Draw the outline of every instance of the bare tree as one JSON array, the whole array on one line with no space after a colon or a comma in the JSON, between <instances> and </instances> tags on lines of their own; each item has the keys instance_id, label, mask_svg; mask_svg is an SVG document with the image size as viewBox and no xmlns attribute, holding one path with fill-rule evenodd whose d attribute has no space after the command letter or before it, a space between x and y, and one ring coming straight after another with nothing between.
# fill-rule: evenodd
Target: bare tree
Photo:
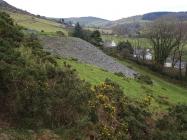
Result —
<instances>
[{"instance_id":1,"label":"bare tree","mask_svg":"<svg viewBox=\"0 0 187 140\"><path fill-rule=\"evenodd\" d=\"M179 57L179 67L180 77L182 77L182 59L184 52L184 46L186 45L187 41L187 24L185 22L181 22L179 25L179 32L181 35L181 39L182 37L181 42L181 44L180 42L178 49L179 47L178 51Z\"/></svg>"},{"instance_id":2,"label":"bare tree","mask_svg":"<svg viewBox=\"0 0 187 140\"><path fill-rule=\"evenodd\" d=\"M163 67L166 60L169 56L174 48L176 48L179 46L181 46L184 34L181 31L183 30L179 30L179 21L176 19L172 17L168 17L167 19L166 17L164 18L158 19L148 26L147 31L147 37L150 41L152 46L153 46L154 56L154 60L157 65Z\"/></svg>"},{"instance_id":3,"label":"bare tree","mask_svg":"<svg viewBox=\"0 0 187 140\"><path fill-rule=\"evenodd\" d=\"M171 55L172 63L172 68L174 68L178 60L179 59L175 59L179 56L177 56L177 52L179 48L177 47L175 48L174 49Z\"/></svg>"},{"instance_id":4,"label":"bare tree","mask_svg":"<svg viewBox=\"0 0 187 140\"><path fill-rule=\"evenodd\" d=\"M138 62L140 58L140 53L138 52L141 47L142 43L141 45L140 39L136 38L138 39L133 39L132 44L134 50L134 54L137 60Z\"/></svg>"},{"instance_id":5,"label":"bare tree","mask_svg":"<svg viewBox=\"0 0 187 140\"><path fill-rule=\"evenodd\" d=\"M141 59L145 60L146 55L147 51L146 53L147 48L145 48L145 42L141 39L143 38L134 38L132 42L131 41L134 51L134 55L136 55L137 62L138 61Z\"/></svg>"},{"instance_id":6,"label":"bare tree","mask_svg":"<svg viewBox=\"0 0 187 140\"><path fill-rule=\"evenodd\" d=\"M184 50L183 51L184 45L181 45L181 48L180 46L178 51L179 55L179 75L181 79L182 77L182 58Z\"/></svg>"},{"instance_id":7,"label":"bare tree","mask_svg":"<svg viewBox=\"0 0 187 140\"><path fill-rule=\"evenodd\" d=\"M185 22L181 21L179 21L177 25L177 27L178 31L177 29L178 38L180 38L180 40L177 46L178 47L175 47L172 54L171 53L172 59L172 66L174 69L174 67L177 61L178 63L179 61L179 76L182 77L182 59L184 51L184 46L186 45L187 41L187 24Z\"/></svg>"}]
</instances>

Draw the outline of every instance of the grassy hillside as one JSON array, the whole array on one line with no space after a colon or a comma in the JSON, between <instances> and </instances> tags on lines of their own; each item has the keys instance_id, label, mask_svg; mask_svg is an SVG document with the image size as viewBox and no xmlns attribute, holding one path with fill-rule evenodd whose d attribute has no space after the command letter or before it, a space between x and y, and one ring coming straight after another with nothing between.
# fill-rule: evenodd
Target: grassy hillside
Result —
<instances>
[{"instance_id":1,"label":"grassy hillside","mask_svg":"<svg viewBox=\"0 0 187 140\"><path fill-rule=\"evenodd\" d=\"M128 96L138 99L140 98L144 98L147 94L151 94L152 95L157 99L161 99L172 103L176 103L180 102L187 103L187 90L176 85L175 85L163 80L163 79L159 78L153 73L150 70L142 68L139 68L139 66L134 64L122 62L119 62L130 68L145 75L149 75L153 81L154 82L153 86L150 86L146 84L143 84L133 79L125 79L105 70L102 70L102 69L95 66L82 63L79 63L78 61L68 60L64 60L66 59L62 60L59 60L59 63L64 63L62 62L66 61L74 67L78 72L81 78L84 79L89 82L93 85L96 85L102 82L107 78L111 79L120 85ZM72 46L73 40L69 38L69 42L68 44L68 39L66 38L65 37L66 41L65 45L63 42L65 42L65 41L60 40L57 38L47 38L47 45L52 46L53 53L58 52L59 55L68 57L67 56L67 54L71 54L71 52L67 52L67 45L70 50L75 50L72 52L76 54L76 55L72 55L67 58L71 58L69 57L77 58L78 54L88 47L81 41L75 43L76 45L76 49L80 47L80 50L76 51ZM95 50L91 47L93 49L81 55L81 57L85 55L84 59L85 57L88 61L91 57L94 61L94 57L99 58L97 57L101 57L94 54ZM121 36L117 37L113 36L104 36L107 38L112 37L112 39L116 39L116 41L122 41L123 39L127 39ZM93 52L91 53L95 56L89 56L89 52ZM83 59L78 57L80 61L81 60ZM59 46L59 44L63 44L64 45ZM129 39L128 39L129 41L134 41ZM110 65L110 62L106 64ZM92 63L90 64L94 64L96 63ZM76 60L78 59L73 59ZM84 62L86 61L81 61Z\"/></svg>"},{"instance_id":2,"label":"grassy hillside","mask_svg":"<svg viewBox=\"0 0 187 140\"><path fill-rule=\"evenodd\" d=\"M70 22L70 21L75 24L75 23L79 22L81 24L79 25L88 26L86 27L90 26L93 27L91 26L95 27L99 27L104 25L109 22L111 21L108 20L95 17L80 17L78 18L67 18L63 19L66 21L64 22Z\"/></svg>"},{"instance_id":3,"label":"grassy hillside","mask_svg":"<svg viewBox=\"0 0 187 140\"><path fill-rule=\"evenodd\" d=\"M65 34L66 32L64 29L63 25L59 24L55 22L43 19L38 18L31 16L19 14L11 13L9 13L11 17L15 20L16 23L25 27L31 29L39 31L43 30L45 32L50 32L63 31Z\"/></svg>"},{"instance_id":4,"label":"grassy hillside","mask_svg":"<svg viewBox=\"0 0 187 140\"><path fill-rule=\"evenodd\" d=\"M185 89L176 85L167 82L162 79L155 76L148 70L145 71L144 69L138 68L134 65L129 63L122 62L123 64L128 65L143 74L149 75L153 81L154 82L153 86L147 85L139 82L133 79L123 78L118 76L114 74L103 70L97 67L91 65L80 63L76 61L71 60L59 60L59 63L63 64L64 61L65 61L72 65L78 72L81 78L86 80L94 85L98 84L102 82L107 78L108 78L114 81L120 85L123 89L125 94L130 97L137 98L135 99L143 98L148 94L150 94L156 98L154 99L160 99L166 102L175 103L179 103L177 102L183 103L187 103L187 89Z\"/></svg>"},{"instance_id":5,"label":"grassy hillside","mask_svg":"<svg viewBox=\"0 0 187 140\"><path fill-rule=\"evenodd\" d=\"M65 30L63 25L58 23L54 21L49 20L38 17L30 13L17 8L13 6L2 0L0 2L0 11L3 11L7 13L14 19L17 24L32 30L35 30L41 32L41 31L48 32L48 33L51 32L53 33L57 31L60 31L65 32L63 33L67 35L67 31Z\"/></svg>"},{"instance_id":6,"label":"grassy hillside","mask_svg":"<svg viewBox=\"0 0 187 140\"><path fill-rule=\"evenodd\" d=\"M38 18L35 16L24 14L17 13L7 12L15 21L17 24L32 30L35 30L41 32L43 30L45 32L52 32L61 31L65 33L66 35L68 34L64 27L60 24L49 20Z\"/></svg>"},{"instance_id":7,"label":"grassy hillside","mask_svg":"<svg viewBox=\"0 0 187 140\"><path fill-rule=\"evenodd\" d=\"M109 29L105 28L107 29L103 28L102 28L88 27L83 28L86 30L92 31L99 30L101 32L99 33L106 34L112 34L113 30L112 32L112 29L108 28Z\"/></svg>"}]
</instances>

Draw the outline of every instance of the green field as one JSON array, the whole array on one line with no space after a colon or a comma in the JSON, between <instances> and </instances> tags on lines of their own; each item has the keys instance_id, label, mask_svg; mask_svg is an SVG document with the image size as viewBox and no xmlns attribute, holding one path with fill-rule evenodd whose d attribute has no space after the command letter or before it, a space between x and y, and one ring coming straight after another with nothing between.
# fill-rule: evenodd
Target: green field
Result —
<instances>
[{"instance_id":1,"label":"green field","mask_svg":"<svg viewBox=\"0 0 187 140\"><path fill-rule=\"evenodd\" d=\"M38 18L35 16L34 16L23 14L8 12L7 12L15 21L18 24L29 29L34 30L41 32L43 30L44 32L53 33L57 31L61 31L65 33L66 35L68 34L64 27L60 24L49 20Z\"/></svg>"},{"instance_id":2,"label":"green field","mask_svg":"<svg viewBox=\"0 0 187 140\"><path fill-rule=\"evenodd\" d=\"M102 35L103 42L104 41L115 41L116 44L117 42L117 44L122 41L127 41L127 40L133 44L137 44L139 42L141 46L146 48L150 48L150 44L149 44L147 39L143 38L137 39L126 37L120 35L114 36L116 35Z\"/></svg>"},{"instance_id":3,"label":"green field","mask_svg":"<svg viewBox=\"0 0 187 140\"><path fill-rule=\"evenodd\" d=\"M108 78L119 84L124 91L125 94L130 97L138 99L144 98L147 94L150 94L156 98L163 98L169 102L172 103L187 103L187 89L178 86L165 81L162 79L157 77L152 74L151 74L146 70L138 68L138 71L143 74L148 74L154 82L153 86L143 84L133 79L120 77L112 73L103 70L97 67L91 65L80 63L76 61L70 60L59 60L60 65L61 64L65 61L78 71L78 73L82 79L84 79L94 85L98 84L102 82L107 78ZM128 66L132 67L137 70L137 67L134 65L129 63L121 62Z\"/></svg>"},{"instance_id":4,"label":"green field","mask_svg":"<svg viewBox=\"0 0 187 140\"><path fill-rule=\"evenodd\" d=\"M89 27L90 28L87 27L85 28L84 29L92 31L99 30L103 35L103 33L106 34L111 34L112 33L112 29L108 29L98 28L91 27L93 28Z\"/></svg>"}]
</instances>

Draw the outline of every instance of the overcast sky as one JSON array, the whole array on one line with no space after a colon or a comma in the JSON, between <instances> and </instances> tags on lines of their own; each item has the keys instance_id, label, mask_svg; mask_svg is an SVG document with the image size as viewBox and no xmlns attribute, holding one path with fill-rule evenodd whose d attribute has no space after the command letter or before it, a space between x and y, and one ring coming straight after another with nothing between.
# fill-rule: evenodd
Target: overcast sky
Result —
<instances>
[{"instance_id":1,"label":"overcast sky","mask_svg":"<svg viewBox=\"0 0 187 140\"><path fill-rule=\"evenodd\" d=\"M12 5L13 5L24 10L26 10L34 14L38 14L43 16L64 18L69 17L93 16L112 20L114 20L126 17L142 14L149 12L160 11L187 11L187 0L4 0L6 1Z\"/></svg>"}]
</instances>

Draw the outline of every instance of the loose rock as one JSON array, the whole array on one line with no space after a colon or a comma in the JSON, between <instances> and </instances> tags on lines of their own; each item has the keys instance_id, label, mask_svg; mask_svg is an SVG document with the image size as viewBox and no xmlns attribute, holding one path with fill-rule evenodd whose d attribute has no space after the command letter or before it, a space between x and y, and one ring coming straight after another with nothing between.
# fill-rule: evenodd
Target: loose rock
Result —
<instances>
[{"instance_id":1,"label":"loose rock","mask_svg":"<svg viewBox=\"0 0 187 140\"><path fill-rule=\"evenodd\" d=\"M124 74L125 76L130 77L134 77L134 75L136 72L129 68L121 64L115 60L111 57L105 54L100 50L96 47L89 43L81 39L72 37L41 37L41 41L42 39L44 49L51 52L52 53L62 56L66 58L75 58L82 62L90 64L95 65L103 69L114 73L116 72L120 72Z\"/></svg>"}]
</instances>

